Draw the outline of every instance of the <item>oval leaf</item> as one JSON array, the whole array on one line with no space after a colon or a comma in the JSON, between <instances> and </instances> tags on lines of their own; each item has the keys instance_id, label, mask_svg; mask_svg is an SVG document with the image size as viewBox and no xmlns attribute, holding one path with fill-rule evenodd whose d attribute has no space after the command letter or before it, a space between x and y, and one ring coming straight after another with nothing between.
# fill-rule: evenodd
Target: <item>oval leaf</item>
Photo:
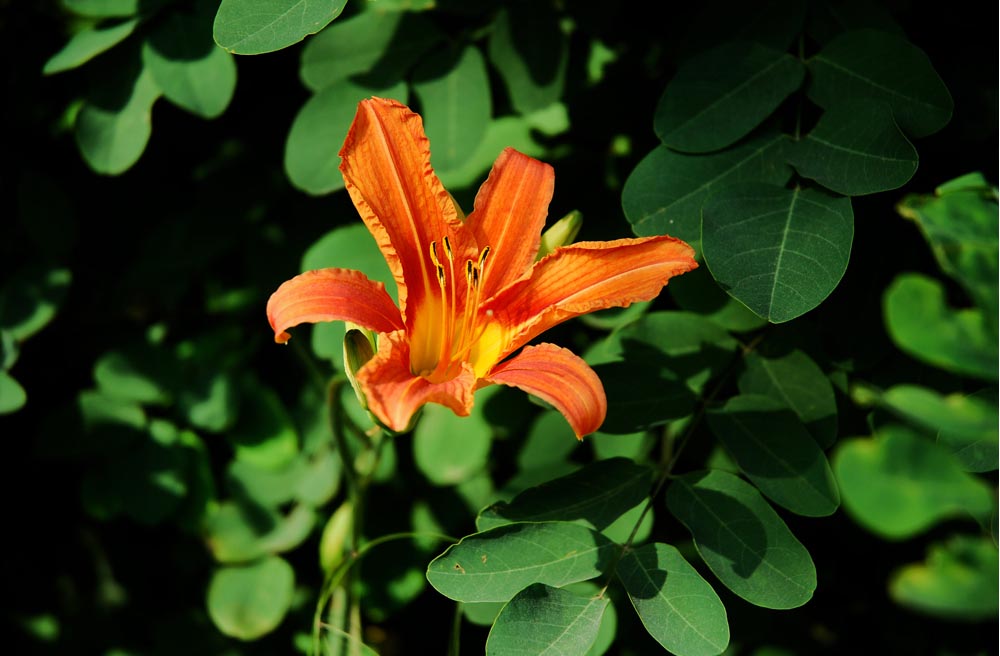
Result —
<instances>
[{"instance_id":1,"label":"oval leaf","mask_svg":"<svg viewBox=\"0 0 1000 656\"><path fill-rule=\"evenodd\" d=\"M483 407L488 397L499 392L501 387L496 386L481 391L476 396L476 403L469 416L461 417L442 405L429 404L424 407L422 416L413 433L413 455L417 467L433 484L443 486L456 485L467 480L485 468L489 458L493 433L490 423L483 415ZM455 436L461 436L461 443L456 445Z\"/></svg>"},{"instance_id":2,"label":"oval leaf","mask_svg":"<svg viewBox=\"0 0 1000 656\"><path fill-rule=\"evenodd\" d=\"M668 147L687 152L709 152L729 146L745 136L762 122L793 92L801 85L805 70L800 61L786 53L751 42L738 41L724 44L697 55L680 66L676 75L668 84L656 108L654 128L661 141Z\"/></svg>"},{"instance_id":3,"label":"oval leaf","mask_svg":"<svg viewBox=\"0 0 1000 656\"><path fill-rule=\"evenodd\" d=\"M774 323L789 321L816 307L835 289L847 268L853 239L853 213L849 199L834 197L812 189L785 189L768 185L750 183L727 187L708 200L703 208L702 245L704 258L713 276L727 292L759 315Z\"/></svg>"},{"instance_id":4,"label":"oval leaf","mask_svg":"<svg viewBox=\"0 0 1000 656\"><path fill-rule=\"evenodd\" d=\"M281 49L298 42L322 29L342 12L348 0L226 0L222 0L215 18L213 30L216 43L228 52L247 55L265 53Z\"/></svg>"},{"instance_id":5,"label":"oval leaf","mask_svg":"<svg viewBox=\"0 0 1000 656\"><path fill-rule=\"evenodd\" d=\"M822 107L829 108L841 103L845 98L882 100L890 105L897 124L908 134L914 137L927 136L941 129L950 119L953 107L952 98L924 52L902 37L875 29L860 29L842 34L830 42L808 62L811 75L811 82L808 91L809 97Z\"/></svg>"},{"instance_id":6,"label":"oval leaf","mask_svg":"<svg viewBox=\"0 0 1000 656\"><path fill-rule=\"evenodd\" d=\"M833 465L840 487L845 508L858 523L877 534L890 539L904 539L922 532L944 518L968 514L984 518L991 510L995 494L984 482L966 473L947 449L902 426L884 426L874 438L857 438L840 444L833 458Z\"/></svg>"},{"instance_id":7,"label":"oval leaf","mask_svg":"<svg viewBox=\"0 0 1000 656\"><path fill-rule=\"evenodd\" d=\"M591 464L573 473L521 492L509 503L500 502L485 509L477 516L476 525L479 531L518 521L569 521L579 519L598 530L603 530L625 513L644 501L649 494L652 476L650 468L638 465L625 458L613 458Z\"/></svg>"},{"instance_id":8,"label":"oval leaf","mask_svg":"<svg viewBox=\"0 0 1000 656\"><path fill-rule=\"evenodd\" d=\"M134 32L139 23L139 19L130 19L97 26L76 33L64 47L47 61L43 68L43 74L49 75L75 68L85 63L91 59L121 42Z\"/></svg>"},{"instance_id":9,"label":"oval leaf","mask_svg":"<svg viewBox=\"0 0 1000 656\"><path fill-rule=\"evenodd\" d=\"M812 359L802 351L793 350L783 354L770 357L760 351L748 353L744 360L745 369L737 382L741 393L766 396L785 405L803 422L811 435L821 447L828 448L835 442L837 430L837 410L833 387L829 379Z\"/></svg>"},{"instance_id":10,"label":"oval leaf","mask_svg":"<svg viewBox=\"0 0 1000 656\"><path fill-rule=\"evenodd\" d=\"M584 596L542 584L533 584L521 591L508 602L497 617L487 639L486 652L487 656L532 656L545 653L564 654L585 654L595 642L604 612L610 602L607 597Z\"/></svg>"},{"instance_id":11,"label":"oval leaf","mask_svg":"<svg viewBox=\"0 0 1000 656\"><path fill-rule=\"evenodd\" d=\"M433 145L432 164L438 171L458 168L472 156L479 143L483 140L492 112L489 82L484 59L476 46L468 46L458 53L443 51L426 59L414 72L413 88L420 101L427 136Z\"/></svg>"},{"instance_id":12,"label":"oval leaf","mask_svg":"<svg viewBox=\"0 0 1000 656\"><path fill-rule=\"evenodd\" d=\"M311 97L299 110L292 124L285 146L284 162L285 170L293 185L310 194L319 195L330 193L344 188L344 181L339 169L340 161L339 153L355 115L359 101L373 95L394 98L403 102L407 100L406 86L401 83L388 88L373 88L344 80L331 84Z\"/></svg>"},{"instance_id":13,"label":"oval leaf","mask_svg":"<svg viewBox=\"0 0 1000 656\"><path fill-rule=\"evenodd\" d=\"M839 495L832 472L825 456L799 419L781 403L764 396L744 395L730 398L722 408L710 411L707 416L709 426L740 468L761 492L780 505L800 515L816 517L831 515L839 507Z\"/></svg>"},{"instance_id":14,"label":"oval leaf","mask_svg":"<svg viewBox=\"0 0 1000 656\"><path fill-rule=\"evenodd\" d=\"M209 585L207 602L210 618L223 634L245 640L254 640L274 630L280 623L291 606L294 590L294 570L286 561L278 557L270 557L243 567L225 567L216 571Z\"/></svg>"},{"instance_id":15,"label":"oval leaf","mask_svg":"<svg viewBox=\"0 0 1000 656\"><path fill-rule=\"evenodd\" d=\"M622 208L636 236L667 234L692 243L701 240L701 208L705 200L716 190L736 182L754 181L782 186L790 179L793 170L785 163L784 150L787 139L779 134L767 133L720 152L702 155L682 154L663 146L653 150L639 163L626 180L622 193Z\"/></svg>"},{"instance_id":16,"label":"oval leaf","mask_svg":"<svg viewBox=\"0 0 1000 656\"><path fill-rule=\"evenodd\" d=\"M832 105L825 111L817 124L804 138L789 149L790 162L803 177L809 178L838 193L850 196L869 194L895 189L909 181L917 169L918 157L916 150L896 125L889 107L885 102L871 100L847 100Z\"/></svg>"},{"instance_id":17,"label":"oval leaf","mask_svg":"<svg viewBox=\"0 0 1000 656\"><path fill-rule=\"evenodd\" d=\"M798 607L809 601L816 587L816 570L808 551L794 536L780 517L752 486L732 474L714 470L707 472L695 472L676 478L667 491L666 502L670 512L686 526L693 536L697 550L714 574L734 593L753 604L771 609L786 609Z\"/></svg>"},{"instance_id":18,"label":"oval leaf","mask_svg":"<svg viewBox=\"0 0 1000 656\"><path fill-rule=\"evenodd\" d=\"M5 414L14 412L23 407L26 402L26 393L24 389L17 380L16 380L5 371L0 371L0 414Z\"/></svg>"},{"instance_id":19,"label":"oval leaf","mask_svg":"<svg viewBox=\"0 0 1000 656\"><path fill-rule=\"evenodd\" d=\"M569 52L568 40L559 23L559 17L548 3L531 4L509 3L497 13L488 45L489 59L505 82L514 108L522 115L547 107L562 98Z\"/></svg>"},{"instance_id":20,"label":"oval leaf","mask_svg":"<svg viewBox=\"0 0 1000 656\"><path fill-rule=\"evenodd\" d=\"M468 536L428 564L427 579L440 593L456 601L471 602L506 601L530 584L539 583L560 587L570 583L591 579L601 574L608 565L617 547L599 532L577 524L561 522L511 523Z\"/></svg>"},{"instance_id":21,"label":"oval leaf","mask_svg":"<svg viewBox=\"0 0 1000 656\"><path fill-rule=\"evenodd\" d=\"M640 619L647 630L665 649L678 656L712 656L722 653L729 644L730 634L725 607L713 589L683 557L677 549L670 545L653 543L627 551L619 562L616 571Z\"/></svg>"},{"instance_id":22,"label":"oval leaf","mask_svg":"<svg viewBox=\"0 0 1000 656\"><path fill-rule=\"evenodd\" d=\"M884 294L883 305L886 327L895 345L914 358L948 371L989 380L997 380L998 345L991 336L983 312L973 309L953 310L946 304L944 287L940 282L920 274L909 273L897 276Z\"/></svg>"},{"instance_id":23,"label":"oval leaf","mask_svg":"<svg viewBox=\"0 0 1000 656\"><path fill-rule=\"evenodd\" d=\"M232 98L236 84L236 66L232 56L217 46L212 38L210 25L211 17L205 14L191 15L175 11L164 19L143 45L143 59L166 98L175 104L204 118L213 118L223 113Z\"/></svg>"}]
</instances>

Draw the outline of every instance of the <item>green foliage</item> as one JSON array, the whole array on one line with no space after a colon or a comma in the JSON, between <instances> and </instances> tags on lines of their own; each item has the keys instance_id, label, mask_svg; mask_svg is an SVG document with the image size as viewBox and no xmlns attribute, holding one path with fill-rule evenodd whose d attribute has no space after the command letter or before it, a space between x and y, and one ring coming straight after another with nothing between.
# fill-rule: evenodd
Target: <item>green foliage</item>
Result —
<instances>
[{"instance_id":1,"label":"green foliage","mask_svg":"<svg viewBox=\"0 0 1000 656\"><path fill-rule=\"evenodd\" d=\"M966 6L936 12L911 4L823 0L722 1L672 6L669 22L656 5L429 0L62 0L3 12L0 23L11 67L8 110L19 137L6 152L8 201L0 257L0 430L10 446L4 492L13 513L4 627L17 653L392 654L396 653L769 655L826 653L973 654L995 650L997 609L998 238L995 137L996 81L981 73L996 56L990 24ZM501 149L509 146L553 165L557 184L547 223L573 212L583 216L580 241L669 234L695 247L700 268L673 279L660 297L565 323L543 337L584 356L604 385L609 409L602 429L578 442L562 414L500 385L479 390L469 418L430 403L407 433L389 434L359 405L345 374L343 324L297 327L289 347L274 346L263 308L279 283L303 271L331 267L360 270L396 298L396 281L344 189L339 152L360 100L373 95L405 101L423 117L435 172L466 213Z\"/></svg>"}]
</instances>

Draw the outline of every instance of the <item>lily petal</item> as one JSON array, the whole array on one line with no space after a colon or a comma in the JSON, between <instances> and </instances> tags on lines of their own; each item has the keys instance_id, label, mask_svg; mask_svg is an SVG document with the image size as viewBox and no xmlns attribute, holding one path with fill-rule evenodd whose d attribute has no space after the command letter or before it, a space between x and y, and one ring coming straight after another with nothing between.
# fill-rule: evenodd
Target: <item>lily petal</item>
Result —
<instances>
[{"instance_id":1,"label":"lily petal","mask_svg":"<svg viewBox=\"0 0 1000 656\"><path fill-rule=\"evenodd\" d=\"M303 273L283 283L271 296L267 305L267 315L278 343L287 342L290 337L287 329L302 323L313 323L327 321L350 321L363 327L380 333L397 330L403 327L399 311L386 291L383 283L373 281L356 270L330 268Z\"/></svg>"},{"instance_id":2,"label":"lily petal","mask_svg":"<svg viewBox=\"0 0 1000 656\"><path fill-rule=\"evenodd\" d=\"M442 383L431 383L425 378L411 374L409 350L403 330L392 333L380 335L378 354L357 372L356 380L365 394L369 410L376 415L383 424L394 431L400 432L406 430L416 412L426 403L433 402L444 405L460 416L468 416L472 407L476 382L470 366L466 365L457 377Z\"/></svg>"},{"instance_id":3,"label":"lily petal","mask_svg":"<svg viewBox=\"0 0 1000 656\"><path fill-rule=\"evenodd\" d=\"M554 172L551 166L507 147L495 161L488 178L477 193L473 211L466 220L466 225L472 232L480 248L488 245L491 249L483 280L482 297L488 298L527 273L539 249L541 233L554 189Z\"/></svg>"},{"instance_id":4,"label":"lily petal","mask_svg":"<svg viewBox=\"0 0 1000 656\"><path fill-rule=\"evenodd\" d=\"M604 421L607 411L607 401L603 386L598 376L582 359L566 349L550 344L526 347L516 356L496 366L485 379L489 382L502 384L519 388L544 400L552 405L564 415L578 438L582 440L583 436L596 431Z\"/></svg>"},{"instance_id":5,"label":"lily petal","mask_svg":"<svg viewBox=\"0 0 1000 656\"><path fill-rule=\"evenodd\" d=\"M406 307L420 302L439 288L430 252L431 242L437 242L440 247L446 235L456 255L463 258L475 257L476 249L458 216L453 201L431 168L429 144L419 116L397 101L372 97L361 102L340 154L343 159L340 168L345 180L345 185L359 213L378 243L399 286L398 295L403 316L407 316Z\"/></svg>"},{"instance_id":6,"label":"lily petal","mask_svg":"<svg viewBox=\"0 0 1000 656\"><path fill-rule=\"evenodd\" d=\"M558 249L535 265L530 276L503 290L484 305L482 311L492 316L494 326L503 326L503 330L495 330L479 341L484 352L495 350L499 359L553 326L575 316L612 307L625 307L634 302L650 300L656 297L671 277L697 268L693 249L683 241L667 236L600 242L582 242Z\"/></svg>"}]
</instances>

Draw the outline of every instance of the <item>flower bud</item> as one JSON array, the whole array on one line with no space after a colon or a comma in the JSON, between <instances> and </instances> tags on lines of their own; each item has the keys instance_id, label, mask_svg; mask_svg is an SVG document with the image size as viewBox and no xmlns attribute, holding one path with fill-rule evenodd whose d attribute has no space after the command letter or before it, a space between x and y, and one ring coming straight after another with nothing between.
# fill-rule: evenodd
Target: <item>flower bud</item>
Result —
<instances>
[{"instance_id":1,"label":"flower bud","mask_svg":"<svg viewBox=\"0 0 1000 656\"><path fill-rule=\"evenodd\" d=\"M348 537L352 527L352 515L353 511L352 504L346 500L331 516L324 528L321 537L319 559L323 571L328 573L332 571L343 562Z\"/></svg>"},{"instance_id":2,"label":"flower bud","mask_svg":"<svg viewBox=\"0 0 1000 656\"><path fill-rule=\"evenodd\" d=\"M541 243L536 260L540 259L551 253L557 248L572 243L582 226L582 213L576 210L569 213L554 224L541 235Z\"/></svg>"},{"instance_id":3,"label":"flower bud","mask_svg":"<svg viewBox=\"0 0 1000 656\"><path fill-rule=\"evenodd\" d=\"M346 375L362 407L367 410L367 401L356 379L357 372L373 357L375 352L374 337L369 331L356 327L348 322L344 342L344 363Z\"/></svg>"}]
</instances>

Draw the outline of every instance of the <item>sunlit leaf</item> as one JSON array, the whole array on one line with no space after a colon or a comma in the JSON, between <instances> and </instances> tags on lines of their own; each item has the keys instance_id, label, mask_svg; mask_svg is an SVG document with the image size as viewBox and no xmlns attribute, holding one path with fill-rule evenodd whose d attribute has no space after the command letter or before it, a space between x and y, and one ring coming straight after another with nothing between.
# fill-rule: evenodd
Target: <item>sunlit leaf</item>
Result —
<instances>
[{"instance_id":1,"label":"sunlit leaf","mask_svg":"<svg viewBox=\"0 0 1000 656\"><path fill-rule=\"evenodd\" d=\"M131 347L113 350L101 356L94 365L94 379L101 390L110 396L144 404L161 405L168 405L173 400L173 388L178 384L174 363L162 350L147 344L140 344Z\"/></svg>"},{"instance_id":2,"label":"sunlit leaf","mask_svg":"<svg viewBox=\"0 0 1000 656\"><path fill-rule=\"evenodd\" d=\"M68 291L72 278L71 270L41 265L32 265L18 270L7 276L0 291L0 326L6 334L17 341L24 341L45 327L55 316Z\"/></svg>"},{"instance_id":3,"label":"sunlit leaf","mask_svg":"<svg viewBox=\"0 0 1000 656\"><path fill-rule=\"evenodd\" d=\"M789 321L816 307L834 290L846 270L853 240L853 213L849 199L830 196L814 189L785 189L769 185L748 183L726 187L710 198L703 208L702 245L705 261L714 277L727 292L759 315L774 323Z\"/></svg>"},{"instance_id":4,"label":"sunlit leaf","mask_svg":"<svg viewBox=\"0 0 1000 656\"><path fill-rule=\"evenodd\" d=\"M484 136L470 157L460 166L454 169L437 172L443 184L451 190L481 184L485 179L490 167L504 148L512 147L524 154L534 157L541 157L546 151L533 137L531 124L523 116L504 116L489 123ZM467 207L466 211L472 210Z\"/></svg>"},{"instance_id":5,"label":"sunlit leaf","mask_svg":"<svg viewBox=\"0 0 1000 656\"><path fill-rule=\"evenodd\" d=\"M670 512L682 522L692 534L698 552L718 579L737 595L758 606L775 609L795 608L808 602L816 587L816 570L808 551L795 537L784 522L753 487L735 476L719 471L691 472L676 478L667 490L666 502Z\"/></svg>"},{"instance_id":6,"label":"sunlit leaf","mask_svg":"<svg viewBox=\"0 0 1000 656\"><path fill-rule=\"evenodd\" d=\"M424 407L422 416L413 433L413 453L417 468L435 485L455 485L471 477L486 466L489 457L493 433L490 424L482 414L483 405L490 396L499 392L499 387L483 389L476 396L476 404L468 417L460 417L442 405L430 404Z\"/></svg>"},{"instance_id":7,"label":"sunlit leaf","mask_svg":"<svg viewBox=\"0 0 1000 656\"><path fill-rule=\"evenodd\" d=\"M373 95L388 97L405 102L407 95L405 86L401 84L385 88L367 87L345 79L330 84L314 95L299 109L291 126L285 146L284 164L286 172L293 185L311 194L326 194L344 188L344 181L339 169L340 161L339 153L361 100Z\"/></svg>"},{"instance_id":8,"label":"sunlit leaf","mask_svg":"<svg viewBox=\"0 0 1000 656\"><path fill-rule=\"evenodd\" d=\"M753 395L741 395L730 398L721 408L711 410L707 416L709 426L740 468L759 490L773 501L798 514L815 517L826 516L835 512L839 505L839 495L833 474L824 454L799 418L783 404L768 397Z\"/></svg>"},{"instance_id":9,"label":"sunlit leaf","mask_svg":"<svg viewBox=\"0 0 1000 656\"><path fill-rule=\"evenodd\" d=\"M999 575L997 546L985 537L956 536L946 541L930 545L925 562L907 565L894 573L889 583L889 592L897 603L918 611L954 621L966 621L989 620L996 617L998 610L998 581Z\"/></svg>"},{"instance_id":10,"label":"sunlit leaf","mask_svg":"<svg viewBox=\"0 0 1000 656\"><path fill-rule=\"evenodd\" d=\"M503 608L492 627L486 643L486 654L490 656L521 655L525 656L547 653L585 654L595 642L603 614L609 603L608 597L581 596L568 591L537 583L529 586L515 595Z\"/></svg>"},{"instance_id":11,"label":"sunlit leaf","mask_svg":"<svg viewBox=\"0 0 1000 656\"><path fill-rule=\"evenodd\" d=\"M61 5L78 15L96 17L125 17L135 15L143 4L156 4L146 2L142 0L61 0Z\"/></svg>"},{"instance_id":12,"label":"sunlit leaf","mask_svg":"<svg viewBox=\"0 0 1000 656\"><path fill-rule=\"evenodd\" d=\"M682 556L677 549L667 544L652 543L625 552L616 570L641 621L651 635L668 651L679 656L712 656L722 653L728 645L730 634L725 607L713 589Z\"/></svg>"},{"instance_id":13,"label":"sunlit leaf","mask_svg":"<svg viewBox=\"0 0 1000 656\"><path fill-rule=\"evenodd\" d=\"M569 54L568 40L559 23L559 19L550 5L513 3L501 9L497 15L489 40L488 51L490 60L499 72L507 87L513 106L519 113L526 114L547 107L562 97Z\"/></svg>"},{"instance_id":14,"label":"sunlit leaf","mask_svg":"<svg viewBox=\"0 0 1000 656\"><path fill-rule=\"evenodd\" d=\"M350 78L357 84L374 88L392 87L401 81L405 72L429 49L445 37L432 22L420 15L407 12L390 12L374 9L335 22L307 42L302 52L300 75L305 85L315 93L334 83Z\"/></svg>"},{"instance_id":15,"label":"sunlit leaf","mask_svg":"<svg viewBox=\"0 0 1000 656\"><path fill-rule=\"evenodd\" d=\"M294 592L295 574L290 564L282 558L272 556L244 566L219 568L214 574L208 587L207 604L209 615L218 629L227 635L244 640L254 640L274 630L281 622L291 606Z\"/></svg>"},{"instance_id":16,"label":"sunlit leaf","mask_svg":"<svg viewBox=\"0 0 1000 656\"><path fill-rule=\"evenodd\" d=\"M222 0L215 18L213 31L215 41L223 48L231 53L249 55L270 52L292 45L321 30L342 12L348 0L318 0L311 2L304 0Z\"/></svg>"},{"instance_id":17,"label":"sunlit leaf","mask_svg":"<svg viewBox=\"0 0 1000 656\"><path fill-rule=\"evenodd\" d=\"M0 371L0 414L6 414L14 412L23 407L26 402L27 398L26 392L19 382L5 371Z\"/></svg>"},{"instance_id":18,"label":"sunlit leaf","mask_svg":"<svg viewBox=\"0 0 1000 656\"><path fill-rule=\"evenodd\" d=\"M801 140L788 149L790 162L801 176L812 179L835 192L850 196L869 194L895 189L908 182L917 169L918 159L917 152L895 123L889 105L881 101L871 99L861 100L848 99L828 106L816 126Z\"/></svg>"},{"instance_id":19,"label":"sunlit leaf","mask_svg":"<svg viewBox=\"0 0 1000 656\"><path fill-rule=\"evenodd\" d=\"M971 472L984 472L996 470L1000 464L1000 447L996 430L997 396L995 391L987 388L966 396L966 401L982 408L981 404L985 404L986 414L991 414L994 419L991 429L974 436L970 436L961 432L954 433L947 429L941 431L938 435L938 442L948 447L965 470Z\"/></svg>"},{"instance_id":20,"label":"sunlit leaf","mask_svg":"<svg viewBox=\"0 0 1000 656\"><path fill-rule=\"evenodd\" d=\"M954 440L978 441L985 440L995 444L998 439L998 414L996 396L991 400L983 399L958 393L942 395L930 389L916 385L900 384L887 389L880 398L880 403L917 425L933 432L945 432Z\"/></svg>"},{"instance_id":21,"label":"sunlit leaf","mask_svg":"<svg viewBox=\"0 0 1000 656\"><path fill-rule=\"evenodd\" d=\"M908 195L897 206L897 211L903 216L916 222L929 243L941 269L961 285L984 314L996 337L1000 302L998 298L998 256L997 203L996 190L984 180L980 174L970 174L940 186L933 195Z\"/></svg>"},{"instance_id":22,"label":"sunlit leaf","mask_svg":"<svg viewBox=\"0 0 1000 656\"><path fill-rule=\"evenodd\" d=\"M431 154L433 167L438 170L447 170L459 167L473 155L475 149L484 137L492 112L489 82L484 59L476 46L468 46L459 52L441 51L423 60L413 73L413 89L420 101L426 134L433 146Z\"/></svg>"},{"instance_id":23,"label":"sunlit leaf","mask_svg":"<svg viewBox=\"0 0 1000 656\"><path fill-rule=\"evenodd\" d=\"M196 14L172 12L159 23L156 29L143 44L143 60L166 98L178 106L205 118L215 118L226 109L233 95L236 84L236 66L232 56L214 43L211 32L211 16L203 12Z\"/></svg>"},{"instance_id":24,"label":"sunlit leaf","mask_svg":"<svg viewBox=\"0 0 1000 656\"><path fill-rule=\"evenodd\" d=\"M945 290L940 282L918 273L905 273L899 275L885 291L883 305L887 330L896 346L914 358L946 370L987 380L997 380L998 345L991 335L983 313L976 309L955 310L946 305Z\"/></svg>"},{"instance_id":25,"label":"sunlit leaf","mask_svg":"<svg viewBox=\"0 0 1000 656\"><path fill-rule=\"evenodd\" d=\"M738 383L741 393L766 396L787 406L805 425L809 432L819 445L824 448L830 447L836 439L837 427L837 408L832 383L815 362L804 351L792 350L781 354L772 354L757 352L749 353L744 359L745 370L739 377Z\"/></svg>"},{"instance_id":26,"label":"sunlit leaf","mask_svg":"<svg viewBox=\"0 0 1000 656\"><path fill-rule=\"evenodd\" d=\"M903 131L914 137L926 136L939 130L950 121L953 105L952 98L924 52L902 37L876 29L859 29L842 34L833 40L807 62L812 77L808 90L810 98L826 109L833 107L847 98L856 99L868 98L887 102L891 107L894 118Z\"/></svg>"},{"instance_id":27,"label":"sunlit leaf","mask_svg":"<svg viewBox=\"0 0 1000 656\"><path fill-rule=\"evenodd\" d=\"M793 92L801 85L805 70L800 61L786 53L754 43L737 41L721 45L693 57L682 64L663 92L655 113L654 128L661 141L667 146L681 151L700 153L713 151L729 146L748 134L761 123Z\"/></svg>"},{"instance_id":28,"label":"sunlit leaf","mask_svg":"<svg viewBox=\"0 0 1000 656\"><path fill-rule=\"evenodd\" d=\"M151 133L151 109L161 92L148 68L138 65L113 69L112 77L101 80L99 88L89 96L76 118L75 134L77 144L87 163L95 172L108 175L118 175L131 167L139 158L145 149Z\"/></svg>"},{"instance_id":29,"label":"sunlit leaf","mask_svg":"<svg viewBox=\"0 0 1000 656\"><path fill-rule=\"evenodd\" d=\"M216 560L221 563L242 563L251 561L268 554L283 552L294 548L308 538L316 522L316 514L311 508L302 505L296 506L286 516L272 508L267 508L251 503L223 502L213 507L206 518L202 528L207 546Z\"/></svg>"},{"instance_id":30,"label":"sunlit leaf","mask_svg":"<svg viewBox=\"0 0 1000 656\"><path fill-rule=\"evenodd\" d=\"M889 539L904 539L922 532L945 518L967 515L984 518L991 510L995 494L985 483L963 471L948 449L903 427L890 425L882 427L873 438L856 438L839 444L833 459L833 466L840 486L844 507L856 521L872 532Z\"/></svg>"},{"instance_id":31,"label":"sunlit leaf","mask_svg":"<svg viewBox=\"0 0 1000 656\"><path fill-rule=\"evenodd\" d=\"M562 522L528 522L510 524L468 536L433 560L428 566L427 579L440 593L454 600L468 602L506 601L533 582L560 587L568 583L587 580L598 576L610 563L615 545L597 531L577 524Z\"/></svg>"},{"instance_id":32,"label":"sunlit leaf","mask_svg":"<svg viewBox=\"0 0 1000 656\"><path fill-rule=\"evenodd\" d=\"M280 469L292 462L298 453L299 443L296 429L284 405L278 395L271 389L253 381L248 381L243 390L242 409L238 422L228 436L234 446L237 458L255 466L268 469Z\"/></svg>"},{"instance_id":33,"label":"sunlit leaf","mask_svg":"<svg viewBox=\"0 0 1000 656\"><path fill-rule=\"evenodd\" d=\"M782 186L790 179L793 170L785 163L784 150L788 140L780 134L766 132L728 149L715 153L697 155L680 153L663 146L654 149L639 163L626 180L622 193L622 207L636 235L643 236L666 234L691 242L699 242L701 238L701 211L703 203L713 192L733 183L754 181Z\"/></svg>"},{"instance_id":34,"label":"sunlit leaf","mask_svg":"<svg viewBox=\"0 0 1000 656\"><path fill-rule=\"evenodd\" d=\"M593 463L567 476L553 480L520 493L509 503L500 502L483 510L476 519L477 529L481 531L513 522L528 521L561 521L580 520L598 530L603 530L624 513L644 501L649 493L652 480L651 470L623 457Z\"/></svg>"},{"instance_id":35,"label":"sunlit leaf","mask_svg":"<svg viewBox=\"0 0 1000 656\"><path fill-rule=\"evenodd\" d=\"M139 23L139 19L132 19L99 25L76 33L64 47L47 61L43 68L43 74L49 75L76 68L121 42L134 32Z\"/></svg>"}]
</instances>

